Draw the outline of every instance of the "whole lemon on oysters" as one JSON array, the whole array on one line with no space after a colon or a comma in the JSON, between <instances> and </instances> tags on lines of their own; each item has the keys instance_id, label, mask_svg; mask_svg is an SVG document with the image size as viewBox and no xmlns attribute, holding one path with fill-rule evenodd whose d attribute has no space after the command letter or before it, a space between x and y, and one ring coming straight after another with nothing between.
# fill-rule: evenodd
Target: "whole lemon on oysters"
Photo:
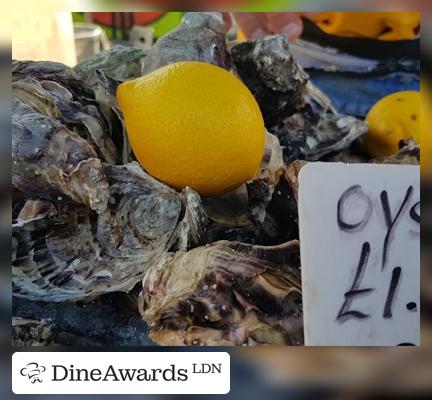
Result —
<instances>
[{"instance_id":1,"label":"whole lemon on oysters","mask_svg":"<svg viewBox=\"0 0 432 400\"><path fill-rule=\"evenodd\" d=\"M253 177L258 170L264 152L265 134L263 118L257 102L249 90L239 79L229 72L217 66L200 62L186 61L166 66L140 78L122 83L117 90L117 97L124 116L129 139L136 158L149 173L158 179L178 189L188 186L205 196L219 195L232 190Z\"/></svg>"}]
</instances>

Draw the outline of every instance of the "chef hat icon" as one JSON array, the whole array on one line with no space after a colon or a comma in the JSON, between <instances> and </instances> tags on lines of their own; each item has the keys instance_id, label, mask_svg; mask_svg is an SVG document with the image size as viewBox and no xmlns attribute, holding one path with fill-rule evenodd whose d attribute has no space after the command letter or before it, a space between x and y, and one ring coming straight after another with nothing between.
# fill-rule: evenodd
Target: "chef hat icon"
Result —
<instances>
[{"instance_id":1,"label":"chef hat icon","mask_svg":"<svg viewBox=\"0 0 432 400\"><path fill-rule=\"evenodd\" d=\"M26 367L22 368L20 372L22 376L27 376L31 382L32 384L36 382L42 382L42 380L39 375L47 370L44 366L40 366L38 363L34 362L29 362Z\"/></svg>"}]
</instances>

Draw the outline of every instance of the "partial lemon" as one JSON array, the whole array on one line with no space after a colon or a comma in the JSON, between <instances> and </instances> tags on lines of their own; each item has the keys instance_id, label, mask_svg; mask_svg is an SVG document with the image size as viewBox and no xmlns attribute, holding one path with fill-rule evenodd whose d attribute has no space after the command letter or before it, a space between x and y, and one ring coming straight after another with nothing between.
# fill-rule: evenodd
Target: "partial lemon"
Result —
<instances>
[{"instance_id":1,"label":"partial lemon","mask_svg":"<svg viewBox=\"0 0 432 400\"><path fill-rule=\"evenodd\" d=\"M366 150L370 156L375 157L386 156L394 154L398 152L401 141L411 138L417 143L419 143L420 137L420 92L412 91L402 91L387 96L378 101L371 109L366 118L368 125L368 131L364 138L364 143Z\"/></svg>"},{"instance_id":2,"label":"partial lemon","mask_svg":"<svg viewBox=\"0 0 432 400\"><path fill-rule=\"evenodd\" d=\"M312 17L312 18L319 27L327 33L339 36L373 38L386 41L391 41L408 40L413 39L419 35L421 16L420 12L322 12Z\"/></svg>"},{"instance_id":3,"label":"partial lemon","mask_svg":"<svg viewBox=\"0 0 432 400\"><path fill-rule=\"evenodd\" d=\"M117 97L124 116L129 139L136 158L150 174L173 187L179 189L189 186L201 194L207 196L218 195L233 190L255 175L259 167L264 151L265 138L263 117L255 99L246 86L232 74L223 69L213 65L199 62L187 61L165 66L143 77L123 83L118 87Z\"/></svg>"}]
</instances>

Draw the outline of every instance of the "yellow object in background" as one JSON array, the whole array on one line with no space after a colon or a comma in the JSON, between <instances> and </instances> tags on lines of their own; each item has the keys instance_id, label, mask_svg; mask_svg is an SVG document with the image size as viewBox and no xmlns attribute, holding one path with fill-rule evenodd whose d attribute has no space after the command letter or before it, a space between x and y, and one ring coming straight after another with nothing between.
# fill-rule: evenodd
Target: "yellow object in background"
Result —
<instances>
[{"instance_id":1,"label":"yellow object in background","mask_svg":"<svg viewBox=\"0 0 432 400\"><path fill-rule=\"evenodd\" d=\"M406 140L410 138L414 139L416 143L420 143L420 92L412 91L405 91L392 94L383 98L376 103L369 112L366 118L368 125L368 131L364 138L365 149L371 157L378 157L391 155L397 153L399 149L399 145L402 140Z\"/></svg>"},{"instance_id":2,"label":"yellow object in background","mask_svg":"<svg viewBox=\"0 0 432 400\"><path fill-rule=\"evenodd\" d=\"M431 85L430 82L422 78L421 85L421 104L420 109L421 115L420 124L421 146L421 168L422 174L432 176L432 116L430 110L432 110L432 97L430 90Z\"/></svg>"},{"instance_id":3,"label":"yellow object in background","mask_svg":"<svg viewBox=\"0 0 432 400\"><path fill-rule=\"evenodd\" d=\"M420 19L420 12L322 12L313 18L314 21L321 29L330 34L341 36L373 38L389 41L407 40L412 39L419 35Z\"/></svg>"},{"instance_id":4,"label":"yellow object in background","mask_svg":"<svg viewBox=\"0 0 432 400\"><path fill-rule=\"evenodd\" d=\"M129 139L135 155L144 168L153 176L175 188L180 189L188 186L205 196L218 195L233 190L254 176L258 170L264 152L265 134L263 118L257 102L246 86L232 74L217 66L199 62L187 61L168 65L140 78L125 82L118 87L117 96L122 111L124 115Z\"/></svg>"},{"instance_id":5,"label":"yellow object in background","mask_svg":"<svg viewBox=\"0 0 432 400\"><path fill-rule=\"evenodd\" d=\"M238 27L237 34L237 40L239 41L243 41L247 40L246 36L245 35L241 29L239 28Z\"/></svg>"}]
</instances>

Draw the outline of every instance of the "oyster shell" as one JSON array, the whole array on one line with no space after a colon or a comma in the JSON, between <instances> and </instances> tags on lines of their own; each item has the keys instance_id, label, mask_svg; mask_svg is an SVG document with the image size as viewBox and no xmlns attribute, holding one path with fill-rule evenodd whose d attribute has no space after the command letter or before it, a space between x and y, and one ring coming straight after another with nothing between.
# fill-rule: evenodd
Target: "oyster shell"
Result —
<instances>
[{"instance_id":1,"label":"oyster shell","mask_svg":"<svg viewBox=\"0 0 432 400\"><path fill-rule=\"evenodd\" d=\"M37 320L19 317L12 317L12 346L56 346L56 335L55 328L49 320Z\"/></svg>"},{"instance_id":2,"label":"oyster shell","mask_svg":"<svg viewBox=\"0 0 432 400\"><path fill-rule=\"evenodd\" d=\"M128 163L136 160L133 154L128 138L124 121L123 115L118 104L116 96L116 91L118 86L121 82L107 75L103 71L95 70L96 82L93 88L100 110L108 121L110 121L109 125L110 129L109 133L121 157L122 164Z\"/></svg>"},{"instance_id":3,"label":"oyster shell","mask_svg":"<svg viewBox=\"0 0 432 400\"><path fill-rule=\"evenodd\" d=\"M204 208L209 218L210 222L206 234L206 243L210 243L223 240L239 241L254 244L260 244L259 232L250 219L248 215L248 195L246 183L236 190L214 198L203 198L203 204Z\"/></svg>"},{"instance_id":4,"label":"oyster shell","mask_svg":"<svg viewBox=\"0 0 432 400\"><path fill-rule=\"evenodd\" d=\"M358 146L353 145L353 146L331 155L325 158L325 161L331 162L354 163L368 163L370 158L362 152Z\"/></svg>"},{"instance_id":5,"label":"oyster shell","mask_svg":"<svg viewBox=\"0 0 432 400\"><path fill-rule=\"evenodd\" d=\"M266 138L264 154L262 160L260 167L260 170L269 169L276 169L281 167L284 165L283 158L283 150L279 142L279 139L274 135L266 131Z\"/></svg>"},{"instance_id":6,"label":"oyster shell","mask_svg":"<svg viewBox=\"0 0 432 400\"><path fill-rule=\"evenodd\" d=\"M135 160L129 144L122 115L116 97L116 90L118 85L126 80L136 78L141 76L142 63L149 51L127 46L115 46L109 50L99 53L88 59L83 61L74 67L75 71L86 85L93 90L100 110L109 122L110 135L117 149L121 149L121 157L123 164Z\"/></svg>"},{"instance_id":7,"label":"oyster shell","mask_svg":"<svg viewBox=\"0 0 432 400\"><path fill-rule=\"evenodd\" d=\"M248 192L248 212L249 218L256 228L259 239L259 243L265 245L275 245L299 238L298 223L298 189L299 185L298 176L302 167L307 163L304 161L297 161L292 163L288 166L277 169L269 169L263 170L259 177L253 181L247 184Z\"/></svg>"},{"instance_id":8,"label":"oyster shell","mask_svg":"<svg viewBox=\"0 0 432 400\"><path fill-rule=\"evenodd\" d=\"M98 215L86 207L70 204L53 203L35 206L34 200L27 200L19 214L13 228L13 295L34 300L57 301L90 299L104 293L114 291L129 291L142 277L151 260L169 250L187 249L199 244L206 224L206 215L201 211L199 196L189 189L179 193L144 173L137 163L122 166L107 166L105 172L110 183L108 209Z\"/></svg>"},{"instance_id":9,"label":"oyster shell","mask_svg":"<svg viewBox=\"0 0 432 400\"><path fill-rule=\"evenodd\" d=\"M413 139L408 139L410 140L400 142L400 148L399 152L393 155L372 160L372 162L380 163L385 164L392 164L415 165L420 165L420 145L416 144Z\"/></svg>"},{"instance_id":10,"label":"oyster shell","mask_svg":"<svg viewBox=\"0 0 432 400\"><path fill-rule=\"evenodd\" d=\"M290 117L286 118L281 124L270 129L270 131L278 137L283 148L283 154L284 162L288 164L298 159L303 159L310 161L326 160L336 156L342 153L346 154L345 159L348 161L352 159L361 160L362 157L357 155L352 151L352 147L356 140L362 137L367 131L367 126L365 122L354 117L329 111L316 104L311 103L306 104L303 109Z\"/></svg>"},{"instance_id":11,"label":"oyster shell","mask_svg":"<svg viewBox=\"0 0 432 400\"><path fill-rule=\"evenodd\" d=\"M303 110L286 119L280 130L278 127L273 131L279 138L284 149L284 160L291 161L294 154L296 158L299 156L309 161L315 161L320 160L329 155L349 149L354 142L367 132L367 127L366 123L352 116L329 112L324 109L314 111L314 106L310 103L305 106Z\"/></svg>"},{"instance_id":12,"label":"oyster shell","mask_svg":"<svg viewBox=\"0 0 432 400\"><path fill-rule=\"evenodd\" d=\"M296 161L288 166L276 168L266 168L254 179L235 192L227 194L220 198L210 199L204 199L203 204L211 222L206 233L207 243L222 240L233 240L258 245L278 245L299 238L298 231L297 197L298 189L298 174L306 161Z\"/></svg>"},{"instance_id":13,"label":"oyster shell","mask_svg":"<svg viewBox=\"0 0 432 400\"><path fill-rule=\"evenodd\" d=\"M59 62L43 61L24 61L12 60L12 82L31 77L40 81L54 81L68 89L72 94L74 98L86 99L91 102L94 96L91 90L85 86L73 69Z\"/></svg>"},{"instance_id":14,"label":"oyster shell","mask_svg":"<svg viewBox=\"0 0 432 400\"><path fill-rule=\"evenodd\" d=\"M23 202L21 207L18 211L18 215L14 218L16 221L17 225L22 226L25 224L30 222L52 217L57 214L57 210L51 202L38 199L33 200L28 200Z\"/></svg>"},{"instance_id":15,"label":"oyster shell","mask_svg":"<svg viewBox=\"0 0 432 400\"><path fill-rule=\"evenodd\" d=\"M263 37L255 41L247 41L236 44L231 49L232 58L239 76L249 88L255 97L261 109L267 127L271 127L285 117L291 115L304 105L304 98L308 76L296 61L289 50L289 46L285 36L281 35Z\"/></svg>"},{"instance_id":16,"label":"oyster shell","mask_svg":"<svg viewBox=\"0 0 432 400\"><path fill-rule=\"evenodd\" d=\"M108 199L108 183L100 161L89 144L77 134L69 130L56 120L38 113L31 107L14 98L12 105L12 186L30 196L37 196L45 199L62 201L65 195L74 202L88 205L94 210L100 213L105 210Z\"/></svg>"},{"instance_id":17,"label":"oyster shell","mask_svg":"<svg viewBox=\"0 0 432 400\"><path fill-rule=\"evenodd\" d=\"M227 48L224 21L221 13L204 12L202 13L188 13L184 16L180 25L174 30L159 39L151 48L148 55L143 61L142 75L146 74L166 65L181 61L199 61L214 64L228 70L232 67L230 54Z\"/></svg>"},{"instance_id":18,"label":"oyster shell","mask_svg":"<svg viewBox=\"0 0 432 400\"><path fill-rule=\"evenodd\" d=\"M143 61L148 54L148 50L127 46L123 46L117 45L108 50L99 53L87 59L76 65L73 69L87 86L93 89L98 85L97 71L103 72L103 74L117 81L122 82L129 79L133 79L140 76Z\"/></svg>"},{"instance_id":19,"label":"oyster shell","mask_svg":"<svg viewBox=\"0 0 432 400\"><path fill-rule=\"evenodd\" d=\"M250 182L229 193L216 197L203 198L203 205L208 216L211 221L206 234L208 243L220 240L232 240L255 244L263 244L261 240L259 228L251 221L248 211L249 204L248 187ZM266 132L266 144L264 153L260 168L260 172L267 169L278 169L283 167L282 153L282 149L276 136ZM251 182L254 182L256 178Z\"/></svg>"},{"instance_id":20,"label":"oyster shell","mask_svg":"<svg viewBox=\"0 0 432 400\"><path fill-rule=\"evenodd\" d=\"M272 247L254 246L238 242L220 241L191 251L165 255L150 267L143 279L143 290L140 296L140 310L150 329L149 337L160 345L247 345L262 344L299 345L303 343L302 310L298 241L293 241L280 246Z\"/></svg>"},{"instance_id":21,"label":"oyster shell","mask_svg":"<svg viewBox=\"0 0 432 400\"><path fill-rule=\"evenodd\" d=\"M12 93L14 97L19 99L42 114L59 120L68 128L74 131L87 140L97 153L99 158L110 163L116 163L119 157L115 146L108 133L110 130L107 122L99 110L92 90L84 85L74 70L62 64L46 62L34 62L28 61L24 62L14 61L12 68Z\"/></svg>"},{"instance_id":22,"label":"oyster shell","mask_svg":"<svg viewBox=\"0 0 432 400\"><path fill-rule=\"evenodd\" d=\"M290 51L287 39L281 35L275 35L252 41L243 42L232 46L231 53L238 74L254 95L258 102L263 113L267 129L279 138L280 143L283 148L284 162L288 164L297 159L303 159L314 161L336 152L349 148L353 142L366 132L367 128L365 123L353 117L337 113L331 104L330 100L308 81L308 76L295 60Z\"/></svg>"}]
</instances>

